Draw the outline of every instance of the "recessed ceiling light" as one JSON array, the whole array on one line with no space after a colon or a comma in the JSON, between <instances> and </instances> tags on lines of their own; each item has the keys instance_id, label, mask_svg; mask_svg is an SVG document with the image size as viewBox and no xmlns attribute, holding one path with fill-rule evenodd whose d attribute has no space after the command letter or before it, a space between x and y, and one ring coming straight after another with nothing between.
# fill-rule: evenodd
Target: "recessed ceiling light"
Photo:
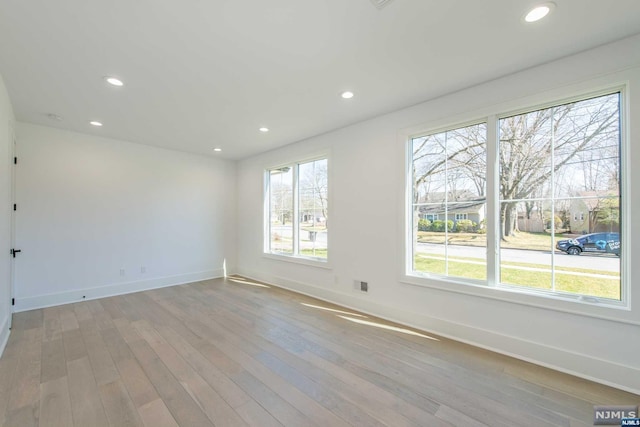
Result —
<instances>
[{"instance_id":1,"label":"recessed ceiling light","mask_svg":"<svg viewBox=\"0 0 640 427\"><path fill-rule=\"evenodd\" d=\"M264 133L269 132L269 129L265 127L261 127L260 129L259 127L259 131Z\"/></svg>"},{"instance_id":2,"label":"recessed ceiling light","mask_svg":"<svg viewBox=\"0 0 640 427\"><path fill-rule=\"evenodd\" d=\"M214 148L213 151L217 152L221 152L223 150L220 148Z\"/></svg>"},{"instance_id":3,"label":"recessed ceiling light","mask_svg":"<svg viewBox=\"0 0 640 427\"><path fill-rule=\"evenodd\" d=\"M354 97L354 93L349 91L346 91L341 94L342 99L343 98L346 99L350 99Z\"/></svg>"},{"instance_id":4,"label":"recessed ceiling light","mask_svg":"<svg viewBox=\"0 0 640 427\"><path fill-rule=\"evenodd\" d=\"M109 76L107 76L103 78L111 85L120 87L124 85L123 81L117 78Z\"/></svg>"},{"instance_id":5,"label":"recessed ceiling light","mask_svg":"<svg viewBox=\"0 0 640 427\"><path fill-rule=\"evenodd\" d=\"M103 124L101 122L97 121L93 121L89 122L92 126L99 127L103 126Z\"/></svg>"},{"instance_id":6,"label":"recessed ceiling light","mask_svg":"<svg viewBox=\"0 0 640 427\"><path fill-rule=\"evenodd\" d=\"M529 23L535 22L543 18L548 15L555 6L555 4L551 2L538 5L533 8L525 15L524 20Z\"/></svg>"}]
</instances>

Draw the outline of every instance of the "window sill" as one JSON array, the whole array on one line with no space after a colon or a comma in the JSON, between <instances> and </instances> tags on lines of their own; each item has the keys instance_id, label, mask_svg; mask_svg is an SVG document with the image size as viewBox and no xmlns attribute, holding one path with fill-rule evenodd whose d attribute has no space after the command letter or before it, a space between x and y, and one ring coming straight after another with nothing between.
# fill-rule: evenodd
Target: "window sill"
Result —
<instances>
[{"instance_id":1,"label":"window sill","mask_svg":"<svg viewBox=\"0 0 640 427\"><path fill-rule=\"evenodd\" d=\"M262 253L263 258L279 261L282 261L297 264L304 265L317 268L326 269L330 270L332 267L329 261L324 259L304 257L289 255L283 255L271 253Z\"/></svg>"},{"instance_id":2,"label":"window sill","mask_svg":"<svg viewBox=\"0 0 640 427\"><path fill-rule=\"evenodd\" d=\"M640 320L638 315L632 312L628 304L611 300L583 297L579 295L563 294L553 294L541 291L505 285L491 286L443 277L431 277L418 275L404 274L399 281L404 284L426 288L501 301L509 303L595 318L627 324L640 326Z\"/></svg>"}]
</instances>

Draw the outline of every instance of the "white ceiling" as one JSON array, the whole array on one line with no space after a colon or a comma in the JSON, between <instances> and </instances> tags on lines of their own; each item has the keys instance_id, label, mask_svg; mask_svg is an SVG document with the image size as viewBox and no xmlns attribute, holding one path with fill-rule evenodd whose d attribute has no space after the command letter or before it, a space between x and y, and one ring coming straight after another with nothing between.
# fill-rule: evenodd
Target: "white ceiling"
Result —
<instances>
[{"instance_id":1,"label":"white ceiling","mask_svg":"<svg viewBox=\"0 0 640 427\"><path fill-rule=\"evenodd\" d=\"M524 24L521 17L536 0L396 0L379 10L368 0L113 0L1 0L0 5L0 67L18 120L140 143L232 159L242 158L319 134L640 32L640 0L555 0L557 7L547 19L534 24ZM110 87L101 79L106 75L118 76L126 82L123 88ZM346 89L357 95L348 101L338 97ZM90 127L89 120L102 120L103 128ZM272 129L267 134L257 131L262 125ZM61 121L51 120L47 114L60 115ZM223 148L222 153L213 153L214 146Z\"/></svg>"}]
</instances>

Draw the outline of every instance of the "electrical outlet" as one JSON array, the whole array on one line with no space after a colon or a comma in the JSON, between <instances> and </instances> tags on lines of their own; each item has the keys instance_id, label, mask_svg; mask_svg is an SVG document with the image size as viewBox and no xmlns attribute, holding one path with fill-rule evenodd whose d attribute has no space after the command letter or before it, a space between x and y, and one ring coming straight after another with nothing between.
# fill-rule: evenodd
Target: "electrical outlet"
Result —
<instances>
[{"instance_id":1,"label":"electrical outlet","mask_svg":"<svg viewBox=\"0 0 640 427\"><path fill-rule=\"evenodd\" d=\"M363 292L368 292L368 282L358 280L354 280L354 290L360 291Z\"/></svg>"}]
</instances>

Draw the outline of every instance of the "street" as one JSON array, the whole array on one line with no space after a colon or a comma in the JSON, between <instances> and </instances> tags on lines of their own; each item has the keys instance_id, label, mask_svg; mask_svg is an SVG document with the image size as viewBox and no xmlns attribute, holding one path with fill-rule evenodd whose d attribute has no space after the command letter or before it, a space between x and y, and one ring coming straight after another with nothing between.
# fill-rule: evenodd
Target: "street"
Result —
<instances>
[{"instance_id":1,"label":"street","mask_svg":"<svg viewBox=\"0 0 640 427\"><path fill-rule=\"evenodd\" d=\"M594 254L583 254L576 256L572 256L556 250L554 260L556 266L592 270L598 270L604 272L612 272L619 273L620 269L620 258L614 255ZM552 256L550 251L544 251L513 249L501 249L500 254L502 262L513 262L527 264L551 265L551 260ZM484 258L486 253L486 248L469 246L448 245L448 256L476 258ZM424 243L417 243L417 252L433 255L444 255L444 246L440 244Z\"/></svg>"}]
</instances>

